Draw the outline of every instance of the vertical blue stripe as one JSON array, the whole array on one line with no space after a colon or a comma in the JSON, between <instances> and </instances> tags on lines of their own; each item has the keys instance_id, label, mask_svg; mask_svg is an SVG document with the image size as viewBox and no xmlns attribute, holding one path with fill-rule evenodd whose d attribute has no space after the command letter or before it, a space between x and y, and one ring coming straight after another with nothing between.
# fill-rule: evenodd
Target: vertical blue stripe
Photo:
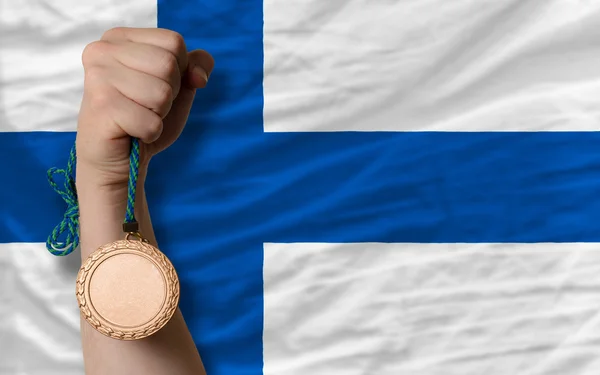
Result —
<instances>
[{"instance_id":1,"label":"vertical blue stripe","mask_svg":"<svg viewBox=\"0 0 600 375\"><path fill-rule=\"evenodd\" d=\"M189 49L203 48L215 57L216 65L207 88L198 92L186 130L175 146L157 157L149 174L148 194L159 243L172 260L180 274L182 285L181 308L202 356L209 375L261 374L263 365L262 351L263 304L262 263L262 244L259 238L244 238L237 224L227 229L227 222L220 222L214 230L208 205L222 206L218 209L220 215L228 215L235 221L236 210L227 208L229 199L236 194L243 194L240 186L230 186L208 181L224 172L235 174L235 169L228 165L242 157L236 150L247 142L253 144L262 139L263 15L261 0L236 1L230 0L158 0L158 27L174 30L183 35Z\"/></svg>"}]
</instances>

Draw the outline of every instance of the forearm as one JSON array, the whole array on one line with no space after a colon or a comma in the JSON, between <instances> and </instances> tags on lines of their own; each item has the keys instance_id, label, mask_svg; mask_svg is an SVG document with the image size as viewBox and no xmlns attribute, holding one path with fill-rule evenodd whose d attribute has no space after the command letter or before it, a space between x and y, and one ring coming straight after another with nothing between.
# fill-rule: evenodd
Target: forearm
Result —
<instances>
[{"instance_id":1,"label":"forearm","mask_svg":"<svg viewBox=\"0 0 600 375\"><path fill-rule=\"evenodd\" d=\"M84 361L87 375L127 375L131 374L160 375L193 375L204 374L202 363L188 329L178 309L170 322L158 332L148 338L132 341L122 341L106 337L98 332L82 319L81 330ZM126 191L114 191L114 189L100 188L93 182L94 176L85 176L86 170L78 167L77 176L77 186L80 211L80 232L82 261L100 246L124 238L122 227L126 206ZM140 225L140 232L152 245L157 245L152 226L144 190L145 172L141 171L139 176L135 210L136 218Z\"/></svg>"}]
</instances>

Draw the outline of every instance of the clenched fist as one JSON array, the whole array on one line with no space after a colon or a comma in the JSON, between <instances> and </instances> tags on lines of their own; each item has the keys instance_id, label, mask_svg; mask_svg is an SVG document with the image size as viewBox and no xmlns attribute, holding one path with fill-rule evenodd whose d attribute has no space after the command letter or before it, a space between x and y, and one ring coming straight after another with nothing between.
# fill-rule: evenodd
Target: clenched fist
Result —
<instances>
[{"instance_id":1,"label":"clenched fist","mask_svg":"<svg viewBox=\"0 0 600 375\"><path fill-rule=\"evenodd\" d=\"M86 46L82 56L85 75L84 93L79 116L76 144L77 150L78 176L82 172L88 181L92 178L99 187L126 187L129 174L130 137L140 138L141 164L145 166L152 156L171 145L181 133L189 115L196 89L204 87L215 63L210 54L202 50L188 52L183 38L177 33L166 29L144 28L115 28L106 32L101 39Z\"/></svg>"}]
</instances>

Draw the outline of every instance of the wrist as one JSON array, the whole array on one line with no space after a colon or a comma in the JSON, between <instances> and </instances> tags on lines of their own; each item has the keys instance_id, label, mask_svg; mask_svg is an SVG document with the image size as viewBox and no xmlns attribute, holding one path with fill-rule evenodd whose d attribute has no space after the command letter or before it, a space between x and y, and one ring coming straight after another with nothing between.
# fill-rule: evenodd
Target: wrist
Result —
<instances>
[{"instance_id":1,"label":"wrist","mask_svg":"<svg viewBox=\"0 0 600 375\"><path fill-rule=\"evenodd\" d=\"M75 183L78 191L91 191L107 197L121 197L123 190L128 189L129 179L129 162L123 162L123 165L117 167L103 168L97 166L86 162L78 160L76 166L76 174ZM149 163L140 161L138 172L137 184L136 188L142 189L144 184L147 173Z\"/></svg>"},{"instance_id":2,"label":"wrist","mask_svg":"<svg viewBox=\"0 0 600 375\"><path fill-rule=\"evenodd\" d=\"M80 218L80 238L82 259L86 258L101 245L125 238L122 226L125 218L128 196L128 187L127 180L123 183L107 183L107 179L97 178L103 174L84 165L78 165L76 181ZM140 168L136 191L136 220L145 215L140 210L145 210L145 202L144 185L146 173L146 168Z\"/></svg>"}]
</instances>

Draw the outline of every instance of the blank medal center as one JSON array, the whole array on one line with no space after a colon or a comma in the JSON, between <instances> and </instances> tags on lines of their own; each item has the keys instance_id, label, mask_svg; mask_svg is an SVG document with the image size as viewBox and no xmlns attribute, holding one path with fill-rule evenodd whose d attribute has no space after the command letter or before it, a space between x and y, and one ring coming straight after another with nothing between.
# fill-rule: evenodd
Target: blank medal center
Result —
<instances>
[{"instance_id":1,"label":"blank medal center","mask_svg":"<svg viewBox=\"0 0 600 375\"><path fill-rule=\"evenodd\" d=\"M120 254L111 257L102 262L96 269L91 279L90 286L90 299L97 312L105 319L117 325L125 327L134 327L142 325L148 322L158 314L164 304L165 296L165 284L161 273L154 263L142 256L130 254Z\"/></svg>"}]
</instances>

